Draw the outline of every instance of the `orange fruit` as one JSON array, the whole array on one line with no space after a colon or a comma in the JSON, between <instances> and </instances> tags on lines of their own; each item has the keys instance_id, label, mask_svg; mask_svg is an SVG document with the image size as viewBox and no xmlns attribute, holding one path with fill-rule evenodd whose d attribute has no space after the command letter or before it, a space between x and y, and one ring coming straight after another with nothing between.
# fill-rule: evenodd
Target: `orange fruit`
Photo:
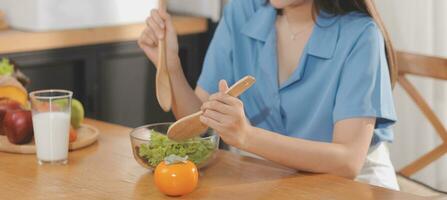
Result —
<instances>
[{"instance_id":1,"label":"orange fruit","mask_svg":"<svg viewBox=\"0 0 447 200\"><path fill-rule=\"evenodd\" d=\"M70 127L69 136L69 142L71 143L75 141L76 141L77 137L77 131L72 127Z\"/></svg>"}]
</instances>

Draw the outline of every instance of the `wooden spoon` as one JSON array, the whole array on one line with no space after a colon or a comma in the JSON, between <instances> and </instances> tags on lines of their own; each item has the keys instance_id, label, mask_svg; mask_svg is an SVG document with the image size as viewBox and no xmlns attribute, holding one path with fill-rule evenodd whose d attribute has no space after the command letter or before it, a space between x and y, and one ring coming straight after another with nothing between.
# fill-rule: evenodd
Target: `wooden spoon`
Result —
<instances>
[{"instance_id":1,"label":"wooden spoon","mask_svg":"<svg viewBox=\"0 0 447 200\"><path fill-rule=\"evenodd\" d=\"M195 113L188 116L182 118L171 125L168 130L167 134L170 139L174 140L179 141L194 137L199 135L205 132L209 128L201 122L200 117L204 112L200 111ZM255 83L255 78L251 76L246 76L237 82L230 88L225 93L236 98Z\"/></svg>"},{"instance_id":2,"label":"wooden spoon","mask_svg":"<svg viewBox=\"0 0 447 200\"><path fill-rule=\"evenodd\" d=\"M166 33L164 39L160 39L159 42L159 47L157 68L156 79L156 96L159 103L162 109L166 112L167 112L171 109L172 99L172 94L169 74L167 68L166 45ZM166 5L164 0L159 0L159 9L166 9Z\"/></svg>"}]
</instances>

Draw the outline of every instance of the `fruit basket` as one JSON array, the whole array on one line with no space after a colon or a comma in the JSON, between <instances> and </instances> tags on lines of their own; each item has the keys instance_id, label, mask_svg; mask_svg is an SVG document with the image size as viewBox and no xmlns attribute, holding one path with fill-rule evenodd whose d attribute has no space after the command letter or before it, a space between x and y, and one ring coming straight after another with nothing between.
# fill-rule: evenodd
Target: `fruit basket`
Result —
<instances>
[{"instance_id":1,"label":"fruit basket","mask_svg":"<svg viewBox=\"0 0 447 200\"><path fill-rule=\"evenodd\" d=\"M77 139L69 144L69 150L71 151L81 149L85 147L89 146L95 143L99 137L100 133L98 129L92 126L86 124L82 124L77 130ZM19 145L10 143L6 136L0 136L0 152L16 153L21 154L36 154L36 149L35 145L34 140L26 144L21 144Z\"/></svg>"},{"instance_id":2,"label":"fruit basket","mask_svg":"<svg viewBox=\"0 0 447 200\"><path fill-rule=\"evenodd\" d=\"M16 63L6 58L0 59L0 151L6 152L17 153L31 154L36 152L34 141L33 139L34 135L32 114L30 108L30 103L28 97L28 93L24 86L31 81L20 70ZM85 115L82 103L76 99L72 99L71 104L71 117L70 122L71 126L69 134L69 150L79 149L93 144L97 139L99 135L99 131L94 127L82 123ZM50 108L48 103L36 104L34 109L52 109L56 110L58 103L54 102L56 106ZM59 105L64 102L59 102Z\"/></svg>"}]
</instances>

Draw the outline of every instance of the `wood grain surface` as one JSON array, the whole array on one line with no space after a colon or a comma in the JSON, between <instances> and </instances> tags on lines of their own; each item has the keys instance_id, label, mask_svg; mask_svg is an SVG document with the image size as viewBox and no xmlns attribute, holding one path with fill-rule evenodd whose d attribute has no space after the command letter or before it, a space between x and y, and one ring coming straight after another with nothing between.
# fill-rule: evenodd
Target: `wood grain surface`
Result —
<instances>
[{"instance_id":1,"label":"wood grain surface","mask_svg":"<svg viewBox=\"0 0 447 200\"><path fill-rule=\"evenodd\" d=\"M69 153L69 164L65 166L38 166L34 155L25 155L0 153L0 199L81 199L85 200L96 199L223 199L315 199L378 199L382 200L393 199L405 200L424 199L421 197L377 187L330 175L298 173L294 171L274 164L268 161L238 155L224 151L219 151L216 160L207 168L200 171L199 186L193 193L179 198L166 197L155 188L152 175L149 171L139 165L132 156L129 134L131 129L124 127L92 120L86 120L86 123L97 127L101 133L98 142L87 148Z\"/></svg>"},{"instance_id":2,"label":"wood grain surface","mask_svg":"<svg viewBox=\"0 0 447 200\"><path fill-rule=\"evenodd\" d=\"M80 29L45 32L29 32L14 30L6 30L0 31L0 54L24 52L62 48L109 43L116 42L121 42L137 40L146 24L142 23L140 24L134 24L118 26L104 27L85 29ZM184 17L174 16L173 19L174 26L178 34L181 35L200 33L207 31L207 21L205 18L189 17Z\"/></svg>"}]
</instances>

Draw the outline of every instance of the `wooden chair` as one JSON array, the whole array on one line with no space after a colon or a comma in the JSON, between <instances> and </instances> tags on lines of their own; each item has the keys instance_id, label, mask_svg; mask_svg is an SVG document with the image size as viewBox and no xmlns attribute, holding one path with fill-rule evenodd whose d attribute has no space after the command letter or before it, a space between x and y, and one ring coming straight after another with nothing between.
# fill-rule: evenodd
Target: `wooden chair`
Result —
<instances>
[{"instance_id":1,"label":"wooden chair","mask_svg":"<svg viewBox=\"0 0 447 200\"><path fill-rule=\"evenodd\" d=\"M447 80L447 59L402 52L397 52L397 61L399 68L399 75L398 82L416 104L434 128L442 141L440 145L435 148L414 161L399 171L398 174L403 177L398 178L400 186L403 191L407 190L411 193L418 193L424 195L440 195L439 191L434 190L422 184L413 181L409 178L411 176L439 158L447 153L447 132L446 128L441 121L413 85L406 77L408 75L414 75L442 80Z\"/></svg>"}]
</instances>

